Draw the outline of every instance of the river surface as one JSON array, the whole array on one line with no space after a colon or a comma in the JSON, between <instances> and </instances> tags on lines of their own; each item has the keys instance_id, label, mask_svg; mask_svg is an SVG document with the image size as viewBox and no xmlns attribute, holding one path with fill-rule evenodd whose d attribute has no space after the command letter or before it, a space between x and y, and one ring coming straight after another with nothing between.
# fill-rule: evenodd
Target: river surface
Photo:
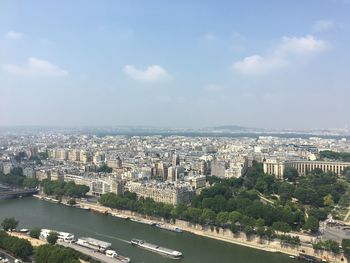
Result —
<instances>
[{"instance_id":1,"label":"river surface","mask_svg":"<svg viewBox=\"0 0 350 263\"><path fill-rule=\"evenodd\" d=\"M198 236L188 233L175 233L155 228L151 226L141 224L116 218L109 215L104 215L52 203L31 198L22 198L24 199L6 200L0 200L0 222L7 217L15 217L19 222L19 228L30 228L35 227L46 228L74 233L76 237L87 236L92 237L112 243L114 248L119 254L130 257L133 263L167 263L169 262L190 263L290 263L296 261L283 254L266 252L240 246L208 238ZM133 238L143 239L152 243L160 245L183 252L184 257L179 260L170 259L154 253L132 246L126 242Z\"/></svg>"}]
</instances>

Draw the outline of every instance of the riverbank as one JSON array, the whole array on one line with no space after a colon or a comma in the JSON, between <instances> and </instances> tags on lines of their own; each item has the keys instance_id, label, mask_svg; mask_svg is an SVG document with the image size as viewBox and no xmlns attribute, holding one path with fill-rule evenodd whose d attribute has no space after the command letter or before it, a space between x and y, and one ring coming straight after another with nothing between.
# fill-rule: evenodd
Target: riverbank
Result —
<instances>
[{"instance_id":1,"label":"riverbank","mask_svg":"<svg viewBox=\"0 0 350 263\"><path fill-rule=\"evenodd\" d=\"M18 232L12 232L8 231L7 233L12 236L27 240L30 242L33 247L36 247L47 244L47 242L43 240L33 238L26 234Z\"/></svg>"},{"instance_id":2,"label":"riverbank","mask_svg":"<svg viewBox=\"0 0 350 263\"><path fill-rule=\"evenodd\" d=\"M327 259L331 262L347 262L346 259L342 261L340 256L335 256L330 253L315 253L312 248L311 244L304 245L297 247L281 246L280 241L276 240L269 241L257 238L256 237L248 240L244 234L237 235L233 235L231 231L227 229L204 227L190 223L185 221L177 220L175 224L168 223L163 220L142 215L129 211L113 209L102 206L96 203L84 202L79 201L78 205L84 208L89 209L93 212L104 214L108 214L122 218L129 218L133 221L149 225L151 223L162 223L168 226L177 227L192 234L222 241L263 251L287 254L288 255L297 256L301 253L305 253L314 257ZM306 237L302 238L306 240Z\"/></svg>"}]
</instances>

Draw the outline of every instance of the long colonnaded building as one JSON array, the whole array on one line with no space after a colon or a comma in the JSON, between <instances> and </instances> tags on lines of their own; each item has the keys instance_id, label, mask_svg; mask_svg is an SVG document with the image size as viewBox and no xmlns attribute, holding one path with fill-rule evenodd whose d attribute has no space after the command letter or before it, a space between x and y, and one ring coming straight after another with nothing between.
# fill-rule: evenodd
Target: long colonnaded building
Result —
<instances>
[{"instance_id":1,"label":"long colonnaded building","mask_svg":"<svg viewBox=\"0 0 350 263\"><path fill-rule=\"evenodd\" d=\"M290 167L294 168L298 171L299 175L305 175L309 172L316 169L320 169L324 172L332 172L338 176L342 175L343 172L346 167L350 167L350 162L323 161L317 161L297 160L281 161L274 159L269 160L265 160L263 164L264 169L264 173L270 174L274 176L279 179L283 179L283 175L285 167Z\"/></svg>"}]
</instances>

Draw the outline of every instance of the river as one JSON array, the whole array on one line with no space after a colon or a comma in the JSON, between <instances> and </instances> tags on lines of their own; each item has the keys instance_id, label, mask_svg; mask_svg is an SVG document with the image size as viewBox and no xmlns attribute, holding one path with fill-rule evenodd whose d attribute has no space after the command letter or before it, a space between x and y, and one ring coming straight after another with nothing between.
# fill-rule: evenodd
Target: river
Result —
<instances>
[{"instance_id":1,"label":"river","mask_svg":"<svg viewBox=\"0 0 350 263\"><path fill-rule=\"evenodd\" d=\"M122 255L130 257L132 262L141 263L166 263L170 262L193 263L286 263L296 262L287 256L282 254L265 252L199 236L188 233L175 233L159 229L153 227L116 218L109 215L104 215L56 204L38 200L33 198L22 198L24 199L4 200L0 201L0 222L7 217L15 217L20 223L19 228L29 228L36 227L53 229L61 231L71 232L78 236L89 236L112 243L115 250ZM184 256L181 260L175 260L161 256L157 254L134 247L127 243L132 238L143 239L153 243L177 250L182 252Z\"/></svg>"}]
</instances>

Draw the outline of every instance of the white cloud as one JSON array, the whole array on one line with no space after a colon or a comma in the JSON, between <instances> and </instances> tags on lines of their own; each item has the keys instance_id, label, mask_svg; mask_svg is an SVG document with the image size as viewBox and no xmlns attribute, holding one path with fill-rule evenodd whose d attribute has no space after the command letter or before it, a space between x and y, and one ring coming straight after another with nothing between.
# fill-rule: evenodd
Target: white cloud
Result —
<instances>
[{"instance_id":1,"label":"white cloud","mask_svg":"<svg viewBox=\"0 0 350 263\"><path fill-rule=\"evenodd\" d=\"M132 65L125 65L123 69L124 73L131 78L142 81L152 82L157 81L169 79L171 78L171 75L162 67L158 65L152 65L148 67L144 70L139 69Z\"/></svg>"},{"instance_id":2,"label":"white cloud","mask_svg":"<svg viewBox=\"0 0 350 263\"><path fill-rule=\"evenodd\" d=\"M310 54L324 51L328 48L328 44L323 40L315 38L314 36L309 35L307 36L298 38L296 37L284 37L282 38L282 42L280 46L277 51L287 55L290 54Z\"/></svg>"},{"instance_id":3,"label":"white cloud","mask_svg":"<svg viewBox=\"0 0 350 263\"><path fill-rule=\"evenodd\" d=\"M288 63L287 61L281 58L272 56L273 57L263 57L259 55L254 55L246 57L243 60L235 62L232 67L237 71L241 73L248 74L263 74L271 71L277 69L285 67Z\"/></svg>"},{"instance_id":4,"label":"white cloud","mask_svg":"<svg viewBox=\"0 0 350 263\"><path fill-rule=\"evenodd\" d=\"M44 76L63 77L68 75L68 71L62 69L55 65L50 62L33 57L32 57L28 59L27 63L23 65L9 64L2 65L2 69L6 72L14 75L21 76Z\"/></svg>"},{"instance_id":5,"label":"white cloud","mask_svg":"<svg viewBox=\"0 0 350 263\"><path fill-rule=\"evenodd\" d=\"M335 22L331 20L318 20L313 24L312 29L317 32L326 32L331 30L332 29L336 26Z\"/></svg>"},{"instance_id":6,"label":"white cloud","mask_svg":"<svg viewBox=\"0 0 350 263\"><path fill-rule=\"evenodd\" d=\"M280 42L276 47L271 53L264 56L256 54L254 55L248 56L241 60L233 63L233 68L234 70L244 74L263 74L279 69L283 68L287 66L292 63L293 57L298 56L305 56L314 54L322 52L328 49L329 46L327 42L323 40L315 38L314 36L308 35L304 37L283 37Z\"/></svg>"},{"instance_id":7,"label":"white cloud","mask_svg":"<svg viewBox=\"0 0 350 263\"><path fill-rule=\"evenodd\" d=\"M9 31L8 33L7 31L6 37L10 39L19 39L23 37L24 35L24 34L19 32L13 31Z\"/></svg>"}]
</instances>

